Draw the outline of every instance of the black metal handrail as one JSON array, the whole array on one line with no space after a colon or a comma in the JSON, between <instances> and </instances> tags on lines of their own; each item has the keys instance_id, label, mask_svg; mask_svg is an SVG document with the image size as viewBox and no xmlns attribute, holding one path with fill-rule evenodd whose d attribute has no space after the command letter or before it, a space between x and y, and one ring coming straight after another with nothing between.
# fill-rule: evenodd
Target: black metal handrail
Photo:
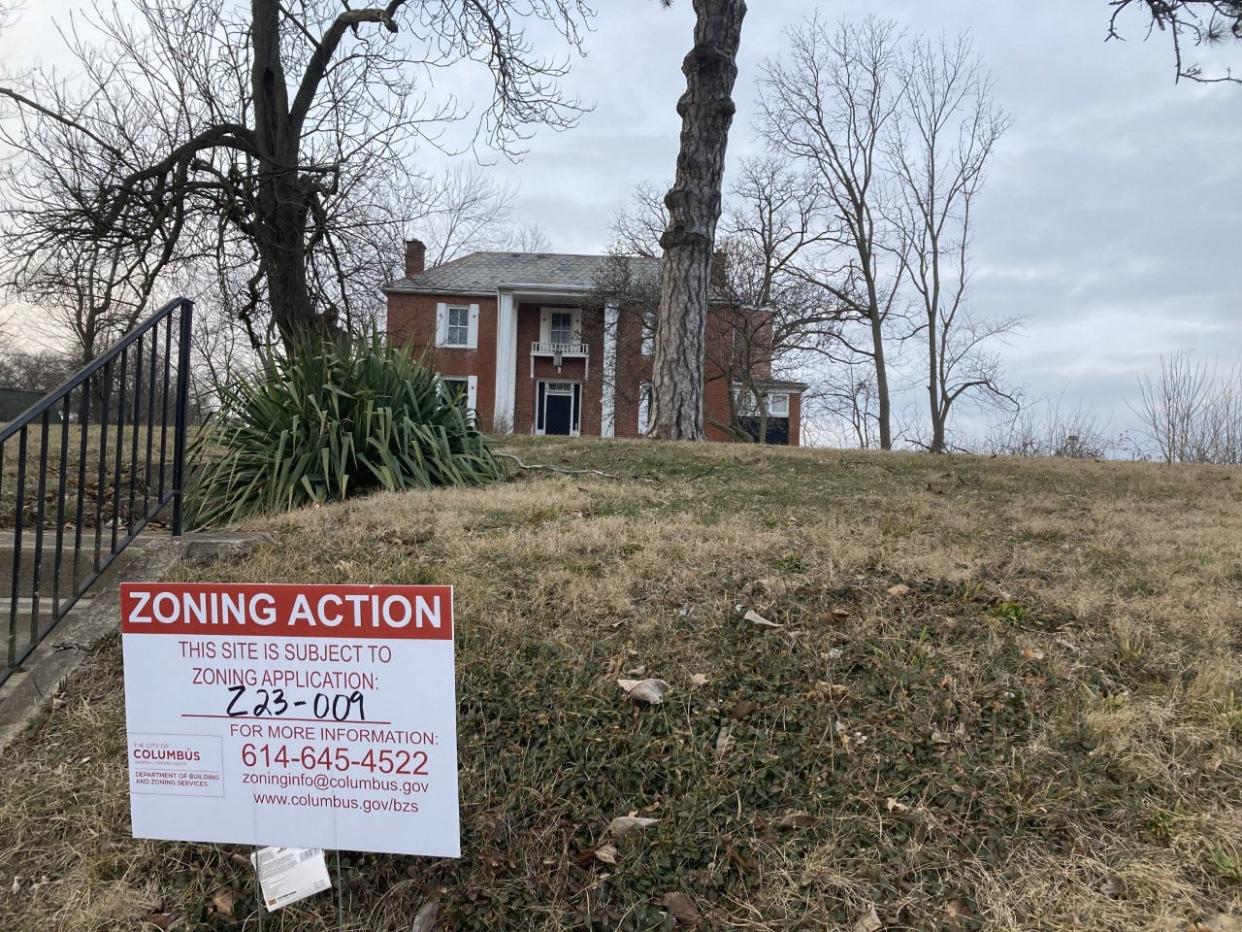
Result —
<instances>
[{"instance_id":1,"label":"black metal handrail","mask_svg":"<svg viewBox=\"0 0 1242 932\"><path fill-rule=\"evenodd\" d=\"M0 684L7 680L134 539L171 503L170 533L182 534L190 375L190 344L193 302L180 297L167 304L40 401L0 430L0 523L12 516L7 638L0 645ZM50 576L50 610L41 615ZM33 538L33 549L26 553L27 533ZM76 443L71 443L71 426L77 431Z\"/></svg>"}]
</instances>

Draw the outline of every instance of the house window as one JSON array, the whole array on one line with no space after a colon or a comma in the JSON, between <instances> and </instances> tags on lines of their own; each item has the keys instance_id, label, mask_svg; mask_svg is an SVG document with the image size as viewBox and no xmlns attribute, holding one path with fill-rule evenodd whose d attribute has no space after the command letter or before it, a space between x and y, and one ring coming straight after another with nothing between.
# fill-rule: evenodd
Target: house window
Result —
<instances>
[{"instance_id":1,"label":"house window","mask_svg":"<svg viewBox=\"0 0 1242 932\"><path fill-rule=\"evenodd\" d=\"M736 409L739 416L756 418L760 417L760 409L753 392L739 386L735 390L735 397ZM766 403L768 417L775 418L789 417L789 394L782 392L775 393L763 393Z\"/></svg>"},{"instance_id":2,"label":"house window","mask_svg":"<svg viewBox=\"0 0 1242 932\"><path fill-rule=\"evenodd\" d=\"M550 343L557 345L568 345L575 342L573 322L574 313L567 311L553 311L550 316Z\"/></svg>"},{"instance_id":3,"label":"house window","mask_svg":"<svg viewBox=\"0 0 1242 932\"><path fill-rule=\"evenodd\" d=\"M467 378L442 378L443 383L449 395L463 410L467 409L468 403L469 383Z\"/></svg>"},{"instance_id":4,"label":"house window","mask_svg":"<svg viewBox=\"0 0 1242 932\"><path fill-rule=\"evenodd\" d=\"M446 346L457 347L465 347L469 345L470 311L467 306L448 306L447 311Z\"/></svg>"}]
</instances>

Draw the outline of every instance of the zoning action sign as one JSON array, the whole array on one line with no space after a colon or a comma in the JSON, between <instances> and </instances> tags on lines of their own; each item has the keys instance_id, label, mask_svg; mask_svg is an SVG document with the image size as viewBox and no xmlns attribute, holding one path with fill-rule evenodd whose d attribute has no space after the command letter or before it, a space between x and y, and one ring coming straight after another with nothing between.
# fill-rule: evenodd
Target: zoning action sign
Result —
<instances>
[{"instance_id":1,"label":"zoning action sign","mask_svg":"<svg viewBox=\"0 0 1242 932\"><path fill-rule=\"evenodd\" d=\"M455 699L453 594L450 586L262 585L127 583L120 588L132 833L140 838L455 857L460 855Z\"/></svg>"}]
</instances>

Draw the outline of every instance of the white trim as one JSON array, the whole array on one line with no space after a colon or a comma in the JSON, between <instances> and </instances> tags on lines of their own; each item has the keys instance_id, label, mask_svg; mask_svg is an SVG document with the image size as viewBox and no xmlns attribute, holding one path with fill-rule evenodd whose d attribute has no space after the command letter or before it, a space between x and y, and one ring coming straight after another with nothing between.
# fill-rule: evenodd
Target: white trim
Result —
<instances>
[{"instance_id":1,"label":"white trim","mask_svg":"<svg viewBox=\"0 0 1242 932\"><path fill-rule=\"evenodd\" d=\"M444 347L447 343L448 318L447 311L447 303L441 302L436 304L436 319L435 346L440 347Z\"/></svg>"},{"instance_id":2,"label":"white trim","mask_svg":"<svg viewBox=\"0 0 1242 932\"><path fill-rule=\"evenodd\" d=\"M499 291L497 306L497 335L494 422L493 428L499 432L512 433L514 423L517 363L517 304L511 291Z\"/></svg>"},{"instance_id":3,"label":"white trim","mask_svg":"<svg viewBox=\"0 0 1242 932\"><path fill-rule=\"evenodd\" d=\"M615 410L618 328L619 322L619 307L614 303L605 305L604 316L603 361L603 380L601 396L601 436L606 438L615 437Z\"/></svg>"},{"instance_id":4,"label":"white trim","mask_svg":"<svg viewBox=\"0 0 1242 932\"><path fill-rule=\"evenodd\" d=\"M642 381L639 387L639 395L637 407L637 431L640 436L646 436L650 428L651 412L653 398L652 393L652 383L648 381Z\"/></svg>"}]
</instances>

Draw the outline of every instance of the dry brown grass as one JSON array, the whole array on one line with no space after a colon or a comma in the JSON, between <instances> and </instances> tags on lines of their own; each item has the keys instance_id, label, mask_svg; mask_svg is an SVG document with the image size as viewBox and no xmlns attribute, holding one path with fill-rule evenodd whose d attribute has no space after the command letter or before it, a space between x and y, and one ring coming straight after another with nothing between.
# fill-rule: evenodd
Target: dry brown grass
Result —
<instances>
[{"instance_id":1,"label":"dry brown grass","mask_svg":"<svg viewBox=\"0 0 1242 932\"><path fill-rule=\"evenodd\" d=\"M441 899L445 929L668 929L658 898L671 890L691 894L711 927L765 930L847 928L872 905L890 928L1183 930L1242 909L1242 474L1224 468L855 454L625 443L522 441L511 446L528 460L610 469L625 480L539 476L488 489L381 496L264 521L276 541L242 564L209 569L215 579L453 583L459 595L459 720L465 857L457 863L346 855L348 928L405 930L427 898ZM162 913L180 929L256 929L250 877L238 848L134 842L128 836L118 649L112 643L0 765L0 929L131 929ZM588 861L609 818L633 810L661 818L659 827L623 843L618 867ZM642 710L620 700L615 676L639 668L675 686L665 706ZM334 928L333 903L322 896L268 924L288 931ZM239 894L233 919L213 910L210 897L222 887ZM741 621L739 608L757 610L784 628L763 630ZM789 812L808 812L812 824L778 827Z\"/></svg>"}]
</instances>

